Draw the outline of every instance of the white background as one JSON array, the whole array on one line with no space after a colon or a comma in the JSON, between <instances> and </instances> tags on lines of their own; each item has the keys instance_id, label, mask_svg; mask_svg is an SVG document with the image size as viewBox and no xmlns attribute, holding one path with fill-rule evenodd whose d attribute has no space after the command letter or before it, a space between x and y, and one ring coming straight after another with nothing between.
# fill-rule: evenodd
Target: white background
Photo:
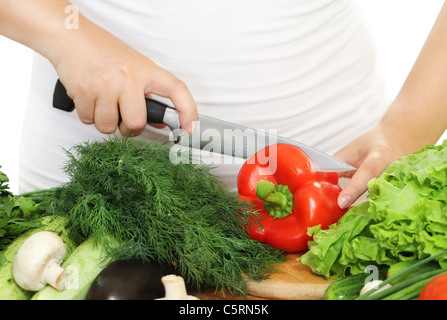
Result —
<instances>
[{"instance_id":1,"label":"white background","mask_svg":"<svg viewBox=\"0 0 447 320\"><path fill-rule=\"evenodd\" d=\"M444 1L438 0L355 0L363 12L367 23L376 41L382 71L388 83L390 90L393 95L397 94L429 32ZM5 172L10 178L10 190L17 193L18 151L23 113L27 100L27 94L29 86L32 54L31 50L6 38L0 36L0 161L1 171Z\"/></svg>"}]
</instances>

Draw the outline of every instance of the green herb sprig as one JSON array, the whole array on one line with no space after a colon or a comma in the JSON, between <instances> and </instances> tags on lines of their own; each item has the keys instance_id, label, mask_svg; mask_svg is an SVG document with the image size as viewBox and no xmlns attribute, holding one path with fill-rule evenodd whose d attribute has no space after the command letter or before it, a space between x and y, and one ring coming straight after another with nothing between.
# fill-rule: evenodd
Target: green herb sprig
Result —
<instances>
[{"instance_id":1,"label":"green herb sprig","mask_svg":"<svg viewBox=\"0 0 447 320\"><path fill-rule=\"evenodd\" d=\"M0 266L4 261L1 252L17 237L29 229L39 227L41 226L41 219L45 212L41 207L41 205L33 200L23 195L14 195L9 189L9 179L7 175L0 171Z\"/></svg>"}]
</instances>

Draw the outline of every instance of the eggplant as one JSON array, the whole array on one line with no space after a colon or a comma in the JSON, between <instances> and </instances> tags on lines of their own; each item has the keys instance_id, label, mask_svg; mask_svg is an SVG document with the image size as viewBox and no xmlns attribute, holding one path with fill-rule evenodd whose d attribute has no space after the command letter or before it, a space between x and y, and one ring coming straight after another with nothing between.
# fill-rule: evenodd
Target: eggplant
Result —
<instances>
[{"instance_id":1,"label":"eggplant","mask_svg":"<svg viewBox=\"0 0 447 320\"><path fill-rule=\"evenodd\" d=\"M151 300L165 296L165 289L160 279L167 274L175 274L175 269L173 265L167 264L163 264L153 261L147 261L136 259L118 260L111 263L98 274L89 289L86 298L88 300Z\"/></svg>"}]
</instances>

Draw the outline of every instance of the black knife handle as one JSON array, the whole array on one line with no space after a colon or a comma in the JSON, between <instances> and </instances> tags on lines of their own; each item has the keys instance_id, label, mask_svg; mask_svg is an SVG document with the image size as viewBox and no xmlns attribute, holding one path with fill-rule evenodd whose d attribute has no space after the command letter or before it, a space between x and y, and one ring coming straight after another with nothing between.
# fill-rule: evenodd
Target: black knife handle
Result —
<instances>
[{"instance_id":1,"label":"black knife handle","mask_svg":"<svg viewBox=\"0 0 447 320\"><path fill-rule=\"evenodd\" d=\"M53 107L67 112L72 112L75 108L73 100L68 96L65 88L59 79L58 79L56 83L53 95ZM170 108L169 106L159 101L145 97L147 113L147 123L152 123L163 124L163 119L165 114L166 108Z\"/></svg>"},{"instance_id":2,"label":"black knife handle","mask_svg":"<svg viewBox=\"0 0 447 320\"><path fill-rule=\"evenodd\" d=\"M56 83L56 84L53 95L53 107L64 111L71 112L75 109L74 103L72 99L67 95L67 92L65 88L59 79L58 79Z\"/></svg>"}]
</instances>

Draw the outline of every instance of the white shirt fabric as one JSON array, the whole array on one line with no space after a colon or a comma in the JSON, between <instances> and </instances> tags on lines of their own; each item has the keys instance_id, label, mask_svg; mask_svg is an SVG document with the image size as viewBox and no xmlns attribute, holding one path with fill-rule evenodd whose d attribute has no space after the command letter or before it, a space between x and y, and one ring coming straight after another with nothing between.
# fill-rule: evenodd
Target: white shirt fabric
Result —
<instances>
[{"instance_id":1,"label":"white shirt fabric","mask_svg":"<svg viewBox=\"0 0 447 320\"><path fill-rule=\"evenodd\" d=\"M195 98L200 113L247 126L265 130L276 130L277 134L306 144L332 154L377 123L390 103L385 85L376 67L376 49L359 12L351 0L227 0L223 1L207 0L125 0L73 0L73 4L88 18L115 35L185 82ZM76 113L67 113L52 108L52 96L57 75L50 63L36 53L28 107L26 113L20 154L19 187L21 192L57 186L68 180L62 169L68 158L63 150L84 141L105 138L94 127L80 123ZM236 179L240 164L218 166L214 171L229 188L235 190ZM158 130L148 126L142 137L148 139L167 138L169 129Z\"/></svg>"}]
</instances>

